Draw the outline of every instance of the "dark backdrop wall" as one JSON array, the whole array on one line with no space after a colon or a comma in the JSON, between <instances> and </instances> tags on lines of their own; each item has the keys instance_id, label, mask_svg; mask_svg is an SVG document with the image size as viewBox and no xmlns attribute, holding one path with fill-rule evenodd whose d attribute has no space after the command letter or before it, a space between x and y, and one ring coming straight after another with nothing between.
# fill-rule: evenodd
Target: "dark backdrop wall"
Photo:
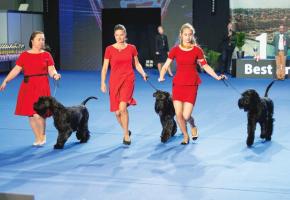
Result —
<instances>
[{"instance_id":1,"label":"dark backdrop wall","mask_svg":"<svg viewBox=\"0 0 290 200\"><path fill-rule=\"evenodd\" d=\"M192 23L192 0L113 0L60 0L59 5L60 11L59 15L60 31L60 49L61 63L60 65L62 69L83 70L95 70L101 68L103 58L102 57L102 9L115 8L161 8L161 16L155 21L161 21L169 40L169 46L173 46L178 40L179 29L182 24L188 22ZM113 35L113 30L104 32L104 34ZM149 41L141 41L145 43Z\"/></svg>"},{"instance_id":2,"label":"dark backdrop wall","mask_svg":"<svg viewBox=\"0 0 290 200\"><path fill-rule=\"evenodd\" d=\"M229 0L206 0L208 1L200 0L193 0L193 24L196 30L196 34L198 41L201 46L206 47L213 50L219 50L219 45L221 41L223 36L227 30L226 27L230 17Z\"/></svg>"},{"instance_id":3,"label":"dark backdrop wall","mask_svg":"<svg viewBox=\"0 0 290 200\"><path fill-rule=\"evenodd\" d=\"M59 23L59 17L58 19L59 13L59 0L43 0L43 11L44 31L46 39L46 44L48 44L51 50L51 53L54 59L56 68L59 69L60 67L60 44Z\"/></svg>"},{"instance_id":4,"label":"dark backdrop wall","mask_svg":"<svg viewBox=\"0 0 290 200\"><path fill-rule=\"evenodd\" d=\"M140 62L144 65L147 60L152 60L155 56L155 43L156 31L157 27L161 24L161 17L160 19L161 9L159 8L137 8L139 9L131 8L122 8L116 9L102 9L102 46L103 54L104 56L104 51L107 46L115 43L115 39L113 34L106 34L111 33L117 23L123 24L126 28L127 32L127 42L135 45L138 50L138 55Z\"/></svg>"}]
</instances>

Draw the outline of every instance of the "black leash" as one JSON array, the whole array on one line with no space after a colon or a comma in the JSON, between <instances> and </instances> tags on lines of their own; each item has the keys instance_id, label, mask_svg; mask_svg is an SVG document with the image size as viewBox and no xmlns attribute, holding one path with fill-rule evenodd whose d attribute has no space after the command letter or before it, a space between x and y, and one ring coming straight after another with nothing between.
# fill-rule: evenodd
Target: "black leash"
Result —
<instances>
[{"instance_id":1,"label":"black leash","mask_svg":"<svg viewBox=\"0 0 290 200\"><path fill-rule=\"evenodd\" d=\"M226 87L230 87L240 95L241 95L241 94L237 88L232 85L229 81L224 78L222 80Z\"/></svg>"},{"instance_id":2,"label":"black leash","mask_svg":"<svg viewBox=\"0 0 290 200\"><path fill-rule=\"evenodd\" d=\"M146 82L148 82L151 87L156 91L160 91L151 83L153 82L149 81L149 76L146 76Z\"/></svg>"},{"instance_id":3,"label":"black leash","mask_svg":"<svg viewBox=\"0 0 290 200\"><path fill-rule=\"evenodd\" d=\"M152 88L157 91L159 90L150 82L152 81L147 80L147 81Z\"/></svg>"},{"instance_id":4,"label":"black leash","mask_svg":"<svg viewBox=\"0 0 290 200\"><path fill-rule=\"evenodd\" d=\"M53 97L55 97L57 92L57 90L59 87L59 80L55 80L54 78L54 88Z\"/></svg>"}]
</instances>

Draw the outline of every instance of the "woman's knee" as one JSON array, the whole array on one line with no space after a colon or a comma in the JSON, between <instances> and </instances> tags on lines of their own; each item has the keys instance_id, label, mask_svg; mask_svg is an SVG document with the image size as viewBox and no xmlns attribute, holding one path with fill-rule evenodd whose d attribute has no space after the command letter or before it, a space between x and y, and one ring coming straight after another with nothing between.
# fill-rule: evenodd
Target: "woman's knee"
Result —
<instances>
[{"instance_id":1,"label":"woman's knee","mask_svg":"<svg viewBox=\"0 0 290 200\"><path fill-rule=\"evenodd\" d=\"M119 110L120 115L125 114L128 112L127 109L127 105L121 104L120 104L119 108L118 112Z\"/></svg>"},{"instance_id":2,"label":"woman's knee","mask_svg":"<svg viewBox=\"0 0 290 200\"><path fill-rule=\"evenodd\" d=\"M191 115L187 114L183 114L183 117L185 121L188 121L190 119Z\"/></svg>"},{"instance_id":3,"label":"woman's knee","mask_svg":"<svg viewBox=\"0 0 290 200\"><path fill-rule=\"evenodd\" d=\"M116 117L120 117L120 115L121 115L119 110L115 111L115 113Z\"/></svg>"},{"instance_id":4,"label":"woman's knee","mask_svg":"<svg viewBox=\"0 0 290 200\"><path fill-rule=\"evenodd\" d=\"M176 113L176 116L177 120L184 120L183 114L181 113Z\"/></svg>"}]
</instances>

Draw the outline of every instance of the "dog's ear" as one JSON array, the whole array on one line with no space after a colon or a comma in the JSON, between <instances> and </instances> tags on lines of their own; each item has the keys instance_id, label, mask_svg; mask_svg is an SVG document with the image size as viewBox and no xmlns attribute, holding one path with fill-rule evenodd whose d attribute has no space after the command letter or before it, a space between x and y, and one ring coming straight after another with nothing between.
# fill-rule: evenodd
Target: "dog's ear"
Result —
<instances>
[{"instance_id":1,"label":"dog's ear","mask_svg":"<svg viewBox=\"0 0 290 200\"><path fill-rule=\"evenodd\" d=\"M168 99L170 97L170 93L169 92L165 92L165 95Z\"/></svg>"}]
</instances>

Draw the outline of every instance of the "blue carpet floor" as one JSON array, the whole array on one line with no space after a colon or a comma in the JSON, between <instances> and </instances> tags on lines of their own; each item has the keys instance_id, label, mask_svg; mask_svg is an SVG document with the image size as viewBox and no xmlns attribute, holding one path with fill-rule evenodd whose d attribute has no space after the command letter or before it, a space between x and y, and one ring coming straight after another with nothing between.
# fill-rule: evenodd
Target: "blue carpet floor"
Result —
<instances>
[{"instance_id":1,"label":"blue carpet floor","mask_svg":"<svg viewBox=\"0 0 290 200\"><path fill-rule=\"evenodd\" d=\"M83 72L63 71L59 87L55 97L66 106L76 105L88 96L94 95L98 97L97 101L91 100L87 105L90 112L89 128L91 132L91 140L86 144L79 144L74 134L70 137L63 150L54 150L53 146L56 140L57 134L51 118L47 120L47 144L43 147L37 148L32 146L34 138L26 117L15 116L14 112L21 76L9 83L5 91L0 93L0 192L9 193L34 194L36 200L94 200L98 199L139 200L163 199L174 200L194 199L199 200L224 200L228 199L255 200L290 199L290 88L290 80L275 83L269 93L275 104L275 120L273 137L271 142L264 142L259 139L259 127L257 128L255 143L252 148L247 148L245 143L246 139L247 122L246 113L238 109L237 102L240 95L232 89L202 73L202 84L199 89L197 101L193 113L199 130L200 136L198 140L186 146L179 145L182 140L180 131L166 144L160 143L161 126L158 117L154 111L154 100L152 94L154 90L137 75L137 79L134 96L138 102L137 106L129 107L130 119L130 129L132 133L132 144L129 148L122 144L122 132L115 118L114 114L109 112L109 96L100 92L100 72ZM255 88L262 96L270 79L241 79L229 78L230 83L241 92L249 88ZM167 77L164 83L157 83L158 72L147 70L151 81L157 88L171 92L171 78ZM1 74L1 83L5 75ZM54 87L52 82L52 92Z\"/></svg>"}]
</instances>

